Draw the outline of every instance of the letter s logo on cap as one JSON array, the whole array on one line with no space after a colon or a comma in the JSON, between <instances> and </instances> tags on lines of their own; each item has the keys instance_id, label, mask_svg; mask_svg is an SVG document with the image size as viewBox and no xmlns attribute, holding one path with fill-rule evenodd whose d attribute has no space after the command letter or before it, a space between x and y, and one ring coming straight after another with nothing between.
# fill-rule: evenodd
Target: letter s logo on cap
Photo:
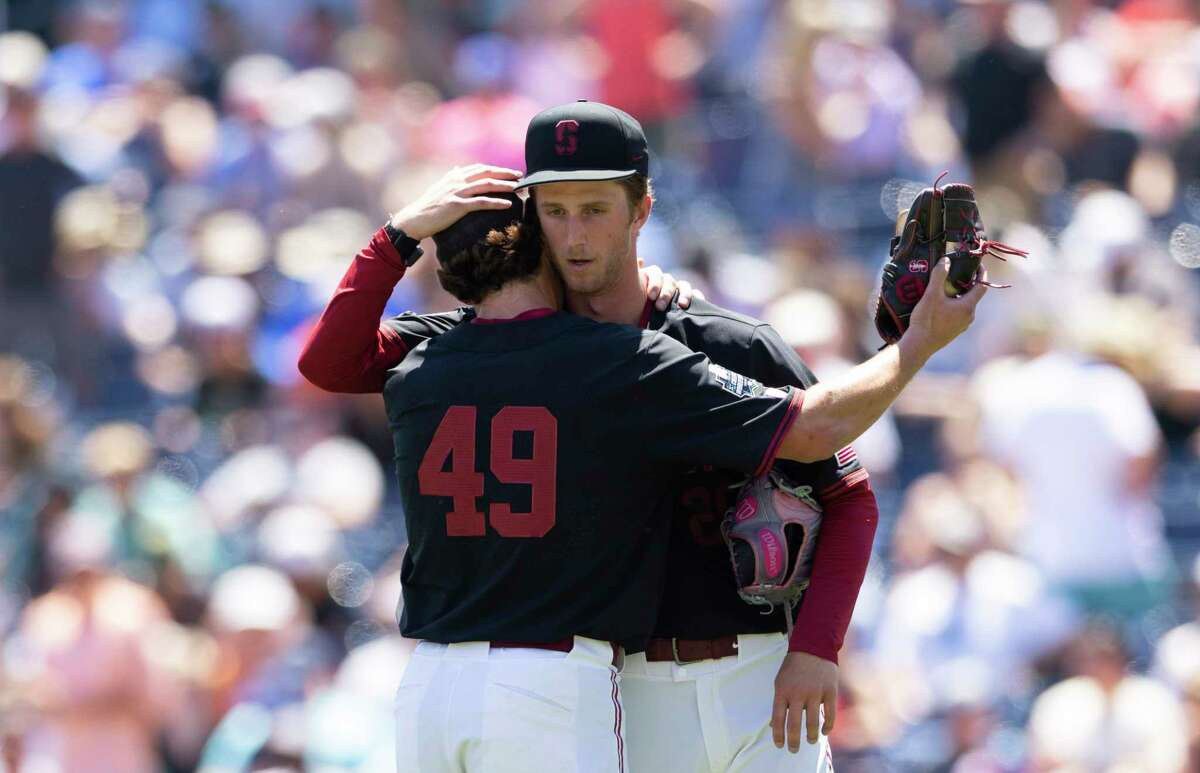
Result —
<instances>
[{"instance_id":1,"label":"letter s logo on cap","mask_svg":"<svg viewBox=\"0 0 1200 773\"><path fill-rule=\"evenodd\" d=\"M567 156L575 154L578 148L578 138L579 122L570 118L557 122L555 129L556 139L555 151L558 156Z\"/></svg>"}]
</instances>

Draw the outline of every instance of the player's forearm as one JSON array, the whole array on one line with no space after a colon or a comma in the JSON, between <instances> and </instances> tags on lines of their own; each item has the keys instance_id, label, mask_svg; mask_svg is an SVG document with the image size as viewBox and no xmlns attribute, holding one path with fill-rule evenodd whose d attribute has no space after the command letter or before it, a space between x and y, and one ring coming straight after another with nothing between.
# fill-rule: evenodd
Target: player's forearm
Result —
<instances>
[{"instance_id":1,"label":"player's forearm","mask_svg":"<svg viewBox=\"0 0 1200 773\"><path fill-rule=\"evenodd\" d=\"M822 500L824 513L817 541L809 587L805 593L789 643L789 650L806 652L836 663L865 575L878 522L878 509L874 494L866 480L862 480L833 497Z\"/></svg>"},{"instance_id":2,"label":"player's forearm","mask_svg":"<svg viewBox=\"0 0 1200 773\"><path fill-rule=\"evenodd\" d=\"M914 336L887 347L868 360L835 379L818 383L806 391L803 405L798 416L781 445L779 457L804 462L814 462L831 457L840 449L850 444L879 419L929 358L931 352Z\"/></svg>"},{"instance_id":3,"label":"player's forearm","mask_svg":"<svg viewBox=\"0 0 1200 773\"><path fill-rule=\"evenodd\" d=\"M388 371L403 359L408 350L400 337L379 323L395 285L404 275L404 265L381 229L374 236L369 245L357 254L305 344L298 362L300 373L314 385L333 392L376 392L381 390Z\"/></svg>"}]
</instances>

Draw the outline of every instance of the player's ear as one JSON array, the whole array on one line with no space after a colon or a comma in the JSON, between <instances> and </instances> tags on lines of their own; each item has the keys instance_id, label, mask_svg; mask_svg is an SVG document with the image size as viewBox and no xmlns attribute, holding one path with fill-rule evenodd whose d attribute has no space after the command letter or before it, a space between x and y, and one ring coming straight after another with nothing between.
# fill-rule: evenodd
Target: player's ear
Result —
<instances>
[{"instance_id":1,"label":"player's ear","mask_svg":"<svg viewBox=\"0 0 1200 773\"><path fill-rule=\"evenodd\" d=\"M653 199L651 195L647 193L640 204L634 208L633 215L632 227L636 232L646 223L650 216L653 204Z\"/></svg>"}]
</instances>

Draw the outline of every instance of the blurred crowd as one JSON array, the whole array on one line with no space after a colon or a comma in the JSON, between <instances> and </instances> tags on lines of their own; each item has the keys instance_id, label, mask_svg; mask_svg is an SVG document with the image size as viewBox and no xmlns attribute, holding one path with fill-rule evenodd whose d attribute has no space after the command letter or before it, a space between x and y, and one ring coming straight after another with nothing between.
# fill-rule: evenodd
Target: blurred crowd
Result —
<instances>
[{"instance_id":1,"label":"blurred crowd","mask_svg":"<svg viewBox=\"0 0 1200 773\"><path fill-rule=\"evenodd\" d=\"M0 231L0 772L392 770L390 699L412 645L394 633L404 532L390 467L391 445L378 396L327 396L303 382L294 367L300 344L354 253L381 222L450 165L481 160L521 168L526 121L546 105L586 97L617 104L642 120L651 139L657 205L639 246L644 258L698 284L713 301L769 320L824 379L875 351L868 301L898 213L943 170L976 185L989 235L1030 250L1029 259L988 263L992 279L1014 287L988 292L972 330L936 357L891 412L856 444L881 502L881 530L842 661L842 703L833 740L838 771L1200 771L1200 92L1200 5L1182 0L530 0L8 0L0 9ZM391 311L450 309L426 259L398 285Z\"/></svg>"}]
</instances>

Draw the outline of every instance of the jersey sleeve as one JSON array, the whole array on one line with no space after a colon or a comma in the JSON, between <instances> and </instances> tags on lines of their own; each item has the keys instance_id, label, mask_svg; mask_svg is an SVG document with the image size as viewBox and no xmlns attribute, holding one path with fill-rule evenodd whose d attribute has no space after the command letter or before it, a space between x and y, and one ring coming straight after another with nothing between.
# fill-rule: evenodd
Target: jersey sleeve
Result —
<instances>
[{"instance_id":1,"label":"jersey sleeve","mask_svg":"<svg viewBox=\"0 0 1200 773\"><path fill-rule=\"evenodd\" d=\"M787 432L801 409L804 390L790 387L779 389L765 387L762 383L722 367L664 335L645 336L634 360L636 370L632 398L618 415L632 424L633 436L640 438L642 452L657 461L688 466L706 464L760 475L771 466Z\"/></svg>"},{"instance_id":2,"label":"jersey sleeve","mask_svg":"<svg viewBox=\"0 0 1200 773\"><path fill-rule=\"evenodd\" d=\"M755 327L750 344L751 367L749 374L769 385L795 385L808 389L817 383L817 378L795 350L786 344L775 329L765 323Z\"/></svg>"},{"instance_id":3,"label":"jersey sleeve","mask_svg":"<svg viewBox=\"0 0 1200 773\"><path fill-rule=\"evenodd\" d=\"M381 228L365 248L358 253L336 289L332 298L309 334L298 360L298 369L307 380L326 391L346 393L381 392L390 369L396 366L417 343L452 327L466 317L465 310L433 315L405 315L381 323L380 319L393 290L405 273L405 265Z\"/></svg>"}]
</instances>

